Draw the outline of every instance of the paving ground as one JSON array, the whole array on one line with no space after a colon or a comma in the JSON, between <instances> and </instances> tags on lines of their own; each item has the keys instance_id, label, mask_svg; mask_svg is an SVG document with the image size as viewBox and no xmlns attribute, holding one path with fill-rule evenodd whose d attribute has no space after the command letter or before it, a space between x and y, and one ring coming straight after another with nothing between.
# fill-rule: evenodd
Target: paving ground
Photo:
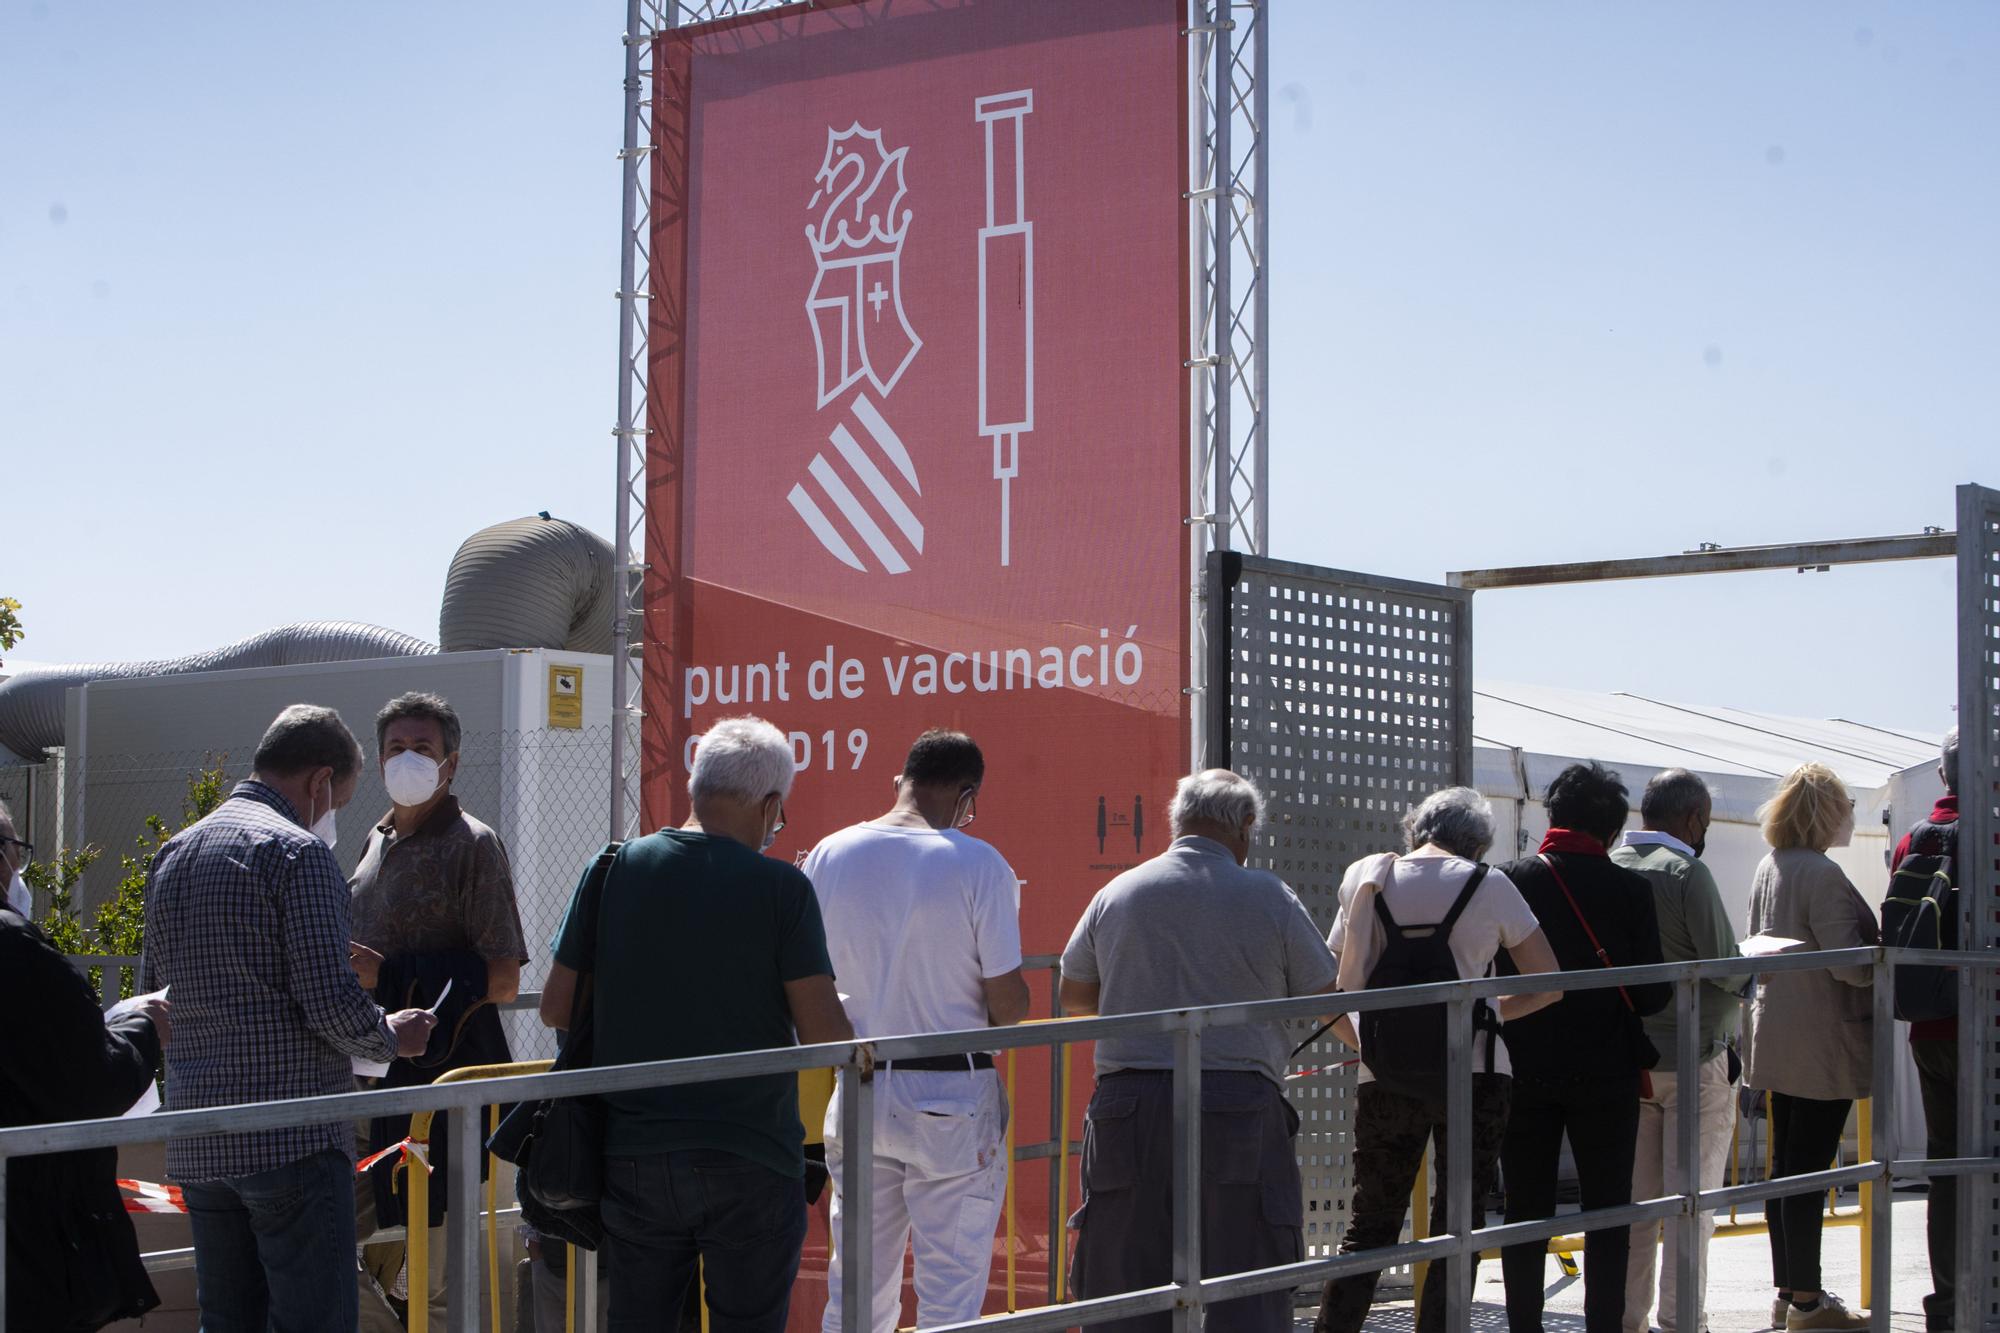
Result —
<instances>
[{"instance_id":1,"label":"paving ground","mask_svg":"<svg viewBox=\"0 0 2000 1333\"><path fill-rule=\"evenodd\" d=\"M1762 1235L1716 1238L1711 1249L1708 1307L1710 1333L1751 1333L1768 1328L1772 1296L1768 1237ZM1898 1195L1894 1204L1892 1327L1899 1333L1923 1333L1921 1298L1931 1290L1924 1240L1924 1197L1920 1194ZM1824 1281L1853 1308L1860 1308L1859 1229L1852 1226L1826 1230L1823 1251ZM1562 1276L1554 1259L1548 1262L1544 1333L1583 1333L1583 1280ZM1479 1333L1497 1333L1506 1329L1503 1288L1497 1262L1486 1262L1479 1269L1472 1326ZM1408 1299L1379 1303L1365 1326L1369 1333L1408 1333L1413 1327L1412 1303ZM1310 1328L1311 1312L1302 1312L1301 1329Z\"/></svg>"}]
</instances>

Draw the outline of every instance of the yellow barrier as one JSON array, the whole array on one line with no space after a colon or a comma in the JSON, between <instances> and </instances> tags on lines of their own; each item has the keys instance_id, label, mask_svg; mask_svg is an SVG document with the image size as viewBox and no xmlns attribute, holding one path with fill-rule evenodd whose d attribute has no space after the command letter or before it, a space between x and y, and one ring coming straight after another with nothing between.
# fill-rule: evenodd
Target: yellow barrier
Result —
<instances>
[{"instance_id":1,"label":"yellow barrier","mask_svg":"<svg viewBox=\"0 0 2000 1333\"><path fill-rule=\"evenodd\" d=\"M1049 1260L1055 1267L1055 1303L1061 1304L1067 1301L1067 1246L1069 1131L1071 1120L1070 1052L1066 1044L1054 1050L1056 1068L1052 1071L1059 1085L1059 1124L1055 1127L1058 1149L1057 1195L1056 1206L1050 1220Z\"/></svg>"},{"instance_id":2,"label":"yellow barrier","mask_svg":"<svg viewBox=\"0 0 2000 1333\"><path fill-rule=\"evenodd\" d=\"M1413 1187L1411 1211L1412 1241L1428 1239L1429 1199L1428 1177L1429 1173L1428 1157L1420 1159ZM1428 1272L1428 1263L1413 1264L1413 1295L1417 1309L1421 1310L1423 1288Z\"/></svg>"},{"instance_id":3,"label":"yellow barrier","mask_svg":"<svg viewBox=\"0 0 2000 1333\"><path fill-rule=\"evenodd\" d=\"M1055 1265L1056 1303L1066 1300L1066 1232L1069 1147L1067 1129L1072 1108L1067 1047L1053 1072L1059 1080L1061 1126L1057 1138L1058 1189L1055 1210L1050 1222L1050 1262ZM1008 1311L1018 1310L1016 1246L1018 1224L1015 1200L1016 1136L1013 1109L1016 1091L1017 1055L1007 1051L1006 1089L1010 1111L1006 1136L1005 1216L1007 1241L1006 1282ZM413 1115L404 1167L414 1157L423 1169L406 1171L409 1182L405 1212L411 1217L428 1217L428 1146L434 1112ZM822 1142L825 1114L835 1092L835 1072L831 1068L800 1072L800 1114L807 1143ZM486 1181L488 1287L494 1333L501 1329L498 1251L498 1172L495 1164ZM433 1082L439 1084L547 1072L553 1061L544 1060L469 1067L446 1072ZM408 1284L412 1292L428 1291L428 1226L407 1227ZM572 1246L565 1267L566 1333L574 1333L578 1254ZM408 1333L428 1333L428 1301L413 1298L409 1307ZM489 1127L498 1128L498 1106L489 1108ZM709 1319L704 1287L701 1312L704 1333Z\"/></svg>"},{"instance_id":4,"label":"yellow barrier","mask_svg":"<svg viewBox=\"0 0 2000 1333\"><path fill-rule=\"evenodd\" d=\"M489 1305L492 1321L492 1333L501 1333L498 1236L498 1201L497 1186L500 1173L497 1160L489 1161L486 1184L487 1242ZM494 1104L488 1108L488 1141L499 1127L499 1106Z\"/></svg>"},{"instance_id":5,"label":"yellow barrier","mask_svg":"<svg viewBox=\"0 0 2000 1333\"><path fill-rule=\"evenodd\" d=\"M1872 1309L1872 1182L1862 1182L1859 1208L1852 1213L1838 1210L1836 1192L1830 1190L1822 1227L1859 1227L1860 1231L1860 1307ZM1412 1239L1427 1237L1427 1167L1421 1164L1412 1197ZM1766 1220L1738 1221L1736 1205L1729 1206L1730 1222L1718 1222L1713 1233L1718 1238L1769 1234ZM1583 1236L1556 1236L1548 1241L1549 1252L1556 1255L1566 1275L1575 1276L1574 1256L1582 1251ZM1857 1104L1859 1123L1857 1127L1857 1156L1872 1142L1872 1099L1861 1099ZM1728 1185L1740 1184L1740 1115L1733 1123ZM1775 1165L1770 1133L1765 1134L1765 1180L1769 1180ZM1426 1264L1414 1265L1416 1294L1420 1301ZM1482 1259L1498 1258L1498 1250L1485 1250ZM1765 1094L1766 1121L1769 1125L1770 1093Z\"/></svg>"},{"instance_id":6,"label":"yellow barrier","mask_svg":"<svg viewBox=\"0 0 2000 1333\"><path fill-rule=\"evenodd\" d=\"M429 1250L429 1178L428 1147L434 1111L421 1111L412 1116L408 1138L417 1148L406 1151L404 1170L414 1155L422 1170L405 1170L409 1186L405 1211L407 1242L407 1285L411 1295L407 1308L409 1333L428 1333ZM501 1316L498 1294L498 1238L497 1193L498 1159L489 1161L486 1216L488 1235L490 1314L494 1333L499 1333ZM466 1067L445 1072L432 1082L442 1084L546 1072L553 1063L550 1059ZM490 1109L493 1123L497 1124L497 1106Z\"/></svg>"},{"instance_id":7,"label":"yellow barrier","mask_svg":"<svg viewBox=\"0 0 2000 1333\"><path fill-rule=\"evenodd\" d=\"M1071 1110L1068 1047L1062 1047L1059 1061L1052 1050L1052 1077L1058 1079L1060 1125L1057 1130L1057 1192L1049 1227L1049 1261L1054 1267L1054 1304L1066 1301L1068 1124ZM1005 1279L1006 1307L1010 1313L1019 1311L1017 1276L1018 1223L1016 1201L1017 1049L1005 1051L1004 1085L1009 1112L1005 1141L1006 1171L1004 1190ZM1052 1021L1048 1019L1028 1019L1023 1025Z\"/></svg>"},{"instance_id":8,"label":"yellow barrier","mask_svg":"<svg viewBox=\"0 0 2000 1333\"><path fill-rule=\"evenodd\" d=\"M1411 1214L1412 1240L1428 1239L1429 1197L1429 1157L1420 1160L1412 1191ZM1557 1236L1549 1238L1547 1252L1556 1256L1566 1276L1576 1276L1577 1271L1574 1256L1581 1251L1582 1241L1580 1237ZM1423 1287L1430 1266L1427 1261L1412 1265L1413 1283L1413 1298L1420 1309ZM1486 1249L1480 1255L1481 1260L1496 1260L1501 1257L1499 1249Z\"/></svg>"},{"instance_id":9,"label":"yellow barrier","mask_svg":"<svg viewBox=\"0 0 2000 1333\"><path fill-rule=\"evenodd\" d=\"M1017 1231L1015 1180L1015 1147L1016 1141L1014 1109L1016 1094L1017 1050L1010 1048L1006 1053L1005 1091L1009 1110L1005 1140L1006 1165L1004 1205L1006 1261L1006 1308L1009 1313L1017 1312L1016 1267L1016 1251Z\"/></svg>"}]
</instances>

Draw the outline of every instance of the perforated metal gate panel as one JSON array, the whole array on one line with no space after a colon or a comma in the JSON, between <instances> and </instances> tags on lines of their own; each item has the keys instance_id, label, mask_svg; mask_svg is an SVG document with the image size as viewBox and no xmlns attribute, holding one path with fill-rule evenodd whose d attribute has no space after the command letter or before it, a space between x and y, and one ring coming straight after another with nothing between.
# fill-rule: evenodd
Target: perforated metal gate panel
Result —
<instances>
[{"instance_id":1,"label":"perforated metal gate panel","mask_svg":"<svg viewBox=\"0 0 2000 1333\"><path fill-rule=\"evenodd\" d=\"M1958 489L1959 601L1959 698L1960 883L1969 921L1967 948L2000 949L2000 860L1995 840L2000 834L2000 492L1968 485ZM1995 1038L1996 974L1983 973L1970 1016L1961 1012L1962 1057L1968 1055L1978 1081L1964 1080L1962 1107L1975 1105L1973 1145L1976 1152L2000 1153L2000 1107L1993 1090L2000 1087L2000 1041ZM1968 1216L1972 1267L1972 1319L1960 1318L1957 1327L2000 1328L2000 1192L1993 1177L1964 1177L1962 1217Z\"/></svg>"},{"instance_id":2,"label":"perforated metal gate panel","mask_svg":"<svg viewBox=\"0 0 2000 1333\"><path fill-rule=\"evenodd\" d=\"M1367 854L1400 848L1400 820L1409 807L1440 787L1471 782L1470 592L1226 553L1212 556L1209 569L1208 759L1253 779L1266 794L1270 814L1253 859L1290 883L1322 930L1332 928L1341 877L1349 864ZM1353 1068L1289 1080L1288 1089L1301 1120L1298 1150L1305 1192L1307 1253L1320 1256L1337 1249L1347 1218ZM1315 1043L1294 1062L1293 1071L1342 1066L1352 1053L1329 1036Z\"/></svg>"}]
</instances>

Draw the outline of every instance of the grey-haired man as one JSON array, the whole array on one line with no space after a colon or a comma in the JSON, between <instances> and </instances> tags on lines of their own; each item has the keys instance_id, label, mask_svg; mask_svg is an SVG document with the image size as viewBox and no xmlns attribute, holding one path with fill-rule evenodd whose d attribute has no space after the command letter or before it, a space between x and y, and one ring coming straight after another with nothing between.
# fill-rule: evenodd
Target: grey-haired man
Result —
<instances>
[{"instance_id":1,"label":"grey-haired man","mask_svg":"<svg viewBox=\"0 0 2000 1333\"><path fill-rule=\"evenodd\" d=\"M1263 803L1253 784L1219 768L1182 779L1169 812L1174 841L1163 854L1115 878L1090 902L1063 955L1061 992L1066 1013L1109 1015L1326 993L1336 987L1336 961L1296 895L1275 873L1245 867ZM1284 1098L1282 1081L1289 1048L1282 1028L1265 1023L1214 1028L1202 1041L1203 1166L1200 1201L1204 1277L1297 1262L1302 1258L1303 1199L1292 1145L1299 1121ZM1079 1299L1160 1285L1170 1281L1173 1035L1164 1033L1106 1039L1096 1045L1097 1086L1088 1109L1082 1168L1084 1201L1072 1224L1078 1233L1070 1271ZM1206 1312L1210 1333L1271 1333L1291 1327L1291 1293L1282 1291L1214 1304ZM1106 1322L1117 1333L1162 1333L1172 1318L1166 1313Z\"/></svg>"},{"instance_id":2,"label":"grey-haired man","mask_svg":"<svg viewBox=\"0 0 2000 1333\"><path fill-rule=\"evenodd\" d=\"M818 902L808 877L785 859L763 855L781 831L796 770L786 735L761 718L741 717L713 723L698 742L688 786L691 816L686 824L623 843L610 867L594 911L581 883L560 930L540 1009L545 1024L568 1029L581 975L593 974L594 1063L611 1066L854 1039L836 990ZM613 1330L673 1329L699 1266L712 1333L782 1333L806 1230L805 1165L796 1076L780 1074L607 1094L602 1212Z\"/></svg>"}]
</instances>

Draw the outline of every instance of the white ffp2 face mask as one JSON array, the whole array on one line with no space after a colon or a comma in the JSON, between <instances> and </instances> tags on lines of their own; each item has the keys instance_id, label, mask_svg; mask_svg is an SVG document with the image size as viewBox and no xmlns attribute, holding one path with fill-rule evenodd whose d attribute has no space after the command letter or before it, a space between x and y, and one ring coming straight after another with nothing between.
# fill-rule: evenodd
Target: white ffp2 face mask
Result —
<instances>
[{"instance_id":1,"label":"white ffp2 face mask","mask_svg":"<svg viewBox=\"0 0 2000 1333\"><path fill-rule=\"evenodd\" d=\"M440 764L419 752L405 750L389 758L383 765L384 784L391 800L398 806L411 807L421 805L437 792L440 780Z\"/></svg>"},{"instance_id":2,"label":"white ffp2 face mask","mask_svg":"<svg viewBox=\"0 0 2000 1333\"><path fill-rule=\"evenodd\" d=\"M33 905L31 892L19 872L14 870L6 891L7 905L24 918L32 920Z\"/></svg>"}]
</instances>

